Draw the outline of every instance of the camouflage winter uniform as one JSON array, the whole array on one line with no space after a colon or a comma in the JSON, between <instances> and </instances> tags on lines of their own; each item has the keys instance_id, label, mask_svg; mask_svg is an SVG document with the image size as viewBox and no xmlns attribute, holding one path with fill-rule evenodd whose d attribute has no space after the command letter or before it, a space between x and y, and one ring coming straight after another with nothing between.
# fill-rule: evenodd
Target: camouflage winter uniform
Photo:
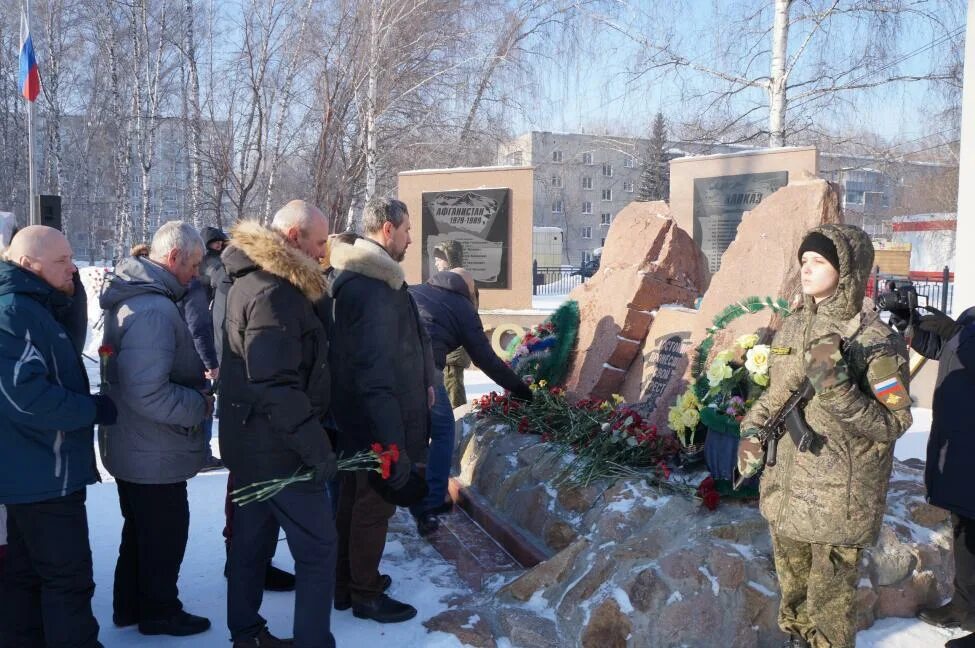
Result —
<instances>
[{"instance_id":1,"label":"camouflage winter uniform","mask_svg":"<svg viewBox=\"0 0 975 648\"><path fill-rule=\"evenodd\" d=\"M774 414L808 375L817 392L804 408L805 422L819 436L811 451L800 453L788 433L779 441L777 465L766 468L761 481L761 512L770 525L782 597L778 624L786 632L802 635L815 648L854 647L856 613L854 600L860 549L876 542L884 514L895 440L911 425L910 400L906 392L908 381L907 351L902 339L872 313L861 313L864 290L873 261L873 247L867 235L855 226L824 225L815 229L833 241L839 258L839 284L835 294L817 304L807 297L804 306L786 320L772 342L771 385L745 417L741 426L745 436ZM757 461L739 463L746 471L764 458L758 455ZM742 447L762 452L745 437ZM838 353L838 335L843 341L843 353Z\"/></svg>"},{"instance_id":2,"label":"camouflage winter uniform","mask_svg":"<svg viewBox=\"0 0 975 648\"><path fill-rule=\"evenodd\" d=\"M443 375L444 383L453 409L467 403L464 379L464 370L471 366L471 359L462 346L447 354Z\"/></svg>"},{"instance_id":3,"label":"camouflage winter uniform","mask_svg":"<svg viewBox=\"0 0 975 648\"><path fill-rule=\"evenodd\" d=\"M452 407L456 408L467 402L464 381L464 370L471 366L471 358L463 348L459 347L447 355L443 374L445 387L448 393ZM437 245L435 249L443 255L450 269L463 267L463 246L458 240L447 240ZM476 296L474 297L475 307L478 306Z\"/></svg>"}]
</instances>

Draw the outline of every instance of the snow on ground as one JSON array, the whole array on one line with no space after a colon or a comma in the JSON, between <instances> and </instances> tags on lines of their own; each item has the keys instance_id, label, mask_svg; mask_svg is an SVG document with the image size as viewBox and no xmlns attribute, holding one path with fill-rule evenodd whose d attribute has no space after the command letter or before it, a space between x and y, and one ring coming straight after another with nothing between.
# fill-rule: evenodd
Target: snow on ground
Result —
<instances>
[{"instance_id":1,"label":"snow on ground","mask_svg":"<svg viewBox=\"0 0 975 648\"><path fill-rule=\"evenodd\" d=\"M128 646L198 648L227 645L229 634L226 628L226 582L222 572L225 558L223 536L226 471L206 472L188 481L191 520L189 538L179 584L181 598L188 611L210 617L214 627L206 634L185 638L145 637L133 627L118 629L112 623L112 583L122 524L114 482L99 463L104 481L88 488L88 510L96 587L93 608L102 629L100 639L107 648ZM354 618L350 611L332 612L332 627L338 646L384 645L432 648L455 648L462 645L453 635L427 632L421 622L448 608L448 600L469 591L457 575L454 567L418 536L409 515L401 509L391 522L391 531L381 569L394 579L390 594L418 607L418 617L403 624L384 625ZM947 639L958 636L911 619L884 619L857 635L858 648L914 648L942 646ZM266 592L261 613L268 621L271 632L279 636L291 636L294 594ZM913 457L923 458L931 419L930 409L913 408L915 423L896 445L895 454L902 460ZM464 372L468 400L500 388L483 373L475 369ZM89 323L96 331L90 330L85 352L95 359L100 338L97 292L89 289ZM274 563L291 571L294 566L283 534ZM556 308L566 297L562 296L535 297L534 308ZM94 390L99 380L97 362L85 360ZM81 271L88 286L97 268L86 268ZM218 454L215 424L213 446ZM511 645L503 639L498 645Z\"/></svg>"}]
</instances>

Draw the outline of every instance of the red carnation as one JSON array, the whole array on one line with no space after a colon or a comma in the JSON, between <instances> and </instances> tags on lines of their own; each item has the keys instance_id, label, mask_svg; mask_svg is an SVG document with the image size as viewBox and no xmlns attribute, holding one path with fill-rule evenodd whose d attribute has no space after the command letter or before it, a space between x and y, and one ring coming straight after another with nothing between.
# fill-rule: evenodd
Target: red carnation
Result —
<instances>
[{"instance_id":1,"label":"red carnation","mask_svg":"<svg viewBox=\"0 0 975 648\"><path fill-rule=\"evenodd\" d=\"M115 352L113 346L109 344L102 344L98 349L98 355L103 358L105 358L113 356Z\"/></svg>"},{"instance_id":2,"label":"red carnation","mask_svg":"<svg viewBox=\"0 0 975 648\"><path fill-rule=\"evenodd\" d=\"M717 508L720 500L720 496L716 490L710 490L702 495L702 503L708 510L712 511Z\"/></svg>"},{"instance_id":3,"label":"red carnation","mask_svg":"<svg viewBox=\"0 0 975 648\"><path fill-rule=\"evenodd\" d=\"M391 457L392 462L395 463L399 461L400 453L399 447L395 444L390 444L388 452Z\"/></svg>"},{"instance_id":4,"label":"red carnation","mask_svg":"<svg viewBox=\"0 0 975 648\"><path fill-rule=\"evenodd\" d=\"M372 451L378 456L381 456L383 453L383 448L381 444L377 442L373 442L370 447Z\"/></svg>"}]
</instances>

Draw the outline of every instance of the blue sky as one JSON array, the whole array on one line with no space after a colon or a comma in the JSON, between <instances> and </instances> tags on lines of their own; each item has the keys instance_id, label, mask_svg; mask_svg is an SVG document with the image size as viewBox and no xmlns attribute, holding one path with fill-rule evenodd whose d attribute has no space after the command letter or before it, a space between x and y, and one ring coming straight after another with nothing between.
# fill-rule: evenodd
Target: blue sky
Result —
<instances>
[{"instance_id":1,"label":"blue sky","mask_svg":"<svg viewBox=\"0 0 975 648\"><path fill-rule=\"evenodd\" d=\"M704 102L682 98L682 92L719 87L713 78L689 70L679 74L634 76L635 55L643 48L605 23L607 19L598 17L582 30L583 53L571 43L562 43L568 53L555 53L537 69L542 88L535 108L522 129L643 134L654 113L660 108L669 121L691 120L704 113ZM670 32L677 51L688 59L722 71L746 74L751 77L768 74L770 38L765 32L772 24L771 0L685 0L658 4L645 0L621 5L617 25L640 36L662 43ZM947 34L963 41L965 4L963 0L940 0L936 2L906 1L924 10L935 9L942 26L911 17L903 18L898 28L884 32L865 22L843 18L828 23L828 30L819 30L796 65L791 81L805 81L818 75L810 69L819 51L827 52L832 65L865 46L871 52L887 46L899 58L912 53L896 66L871 75L856 70L851 77L865 76L867 82L892 73L921 75L947 60L947 43L924 49ZM834 130L869 130L891 140L913 139L947 128L930 117L944 106L943 91L929 82L891 84L882 88L843 93L843 101L830 103L832 110L817 116L818 125ZM805 21L790 32L789 53L793 57L804 41L811 23ZM746 91L733 108L742 111L767 100L760 89ZM751 68L743 71L735 44L745 42L753 45ZM826 0L797 0L792 14L827 4ZM764 126L768 116L764 107L748 117ZM737 22L746 12L759 12L752 21Z\"/></svg>"}]
</instances>

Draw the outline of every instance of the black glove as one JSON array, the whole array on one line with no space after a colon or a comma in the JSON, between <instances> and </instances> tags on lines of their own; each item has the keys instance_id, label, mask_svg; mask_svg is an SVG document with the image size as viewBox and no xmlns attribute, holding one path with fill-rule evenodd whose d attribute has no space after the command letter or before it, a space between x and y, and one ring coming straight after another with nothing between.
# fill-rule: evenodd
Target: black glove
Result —
<instances>
[{"instance_id":1,"label":"black glove","mask_svg":"<svg viewBox=\"0 0 975 648\"><path fill-rule=\"evenodd\" d=\"M409 507L419 503L425 499L429 491L425 478L415 472L409 471L405 484L400 489L393 489L388 480L383 480L379 474L373 471L369 473L368 477L370 484L384 500L397 506Z\"/></svg>"},{"instance_id":2,"label":"black glove","mask_svg":"<svg viewBox=\"0 0 975 648\"><path fill-rule=\"evenodd\" d=\"M518 400L527 402L531 402L534 394L527 384L521 383L518 388L511 391L511 396Z\"/></svg>"},{"instance_id":3,"label":"black glove","mask_svg":"<svg viewBox=\"0 0 975 648\"><path fill-rule=\"evenodd\" d=\"M898 313L891 310L889 317L889 321L890 325L900 332L904 332L907 328L909 324L908 313Z\"/></svg>"},{"instance_id":4,"label":"black glove","mask_svg":"<svg viewBox=\"0 0 975 648\"><path fill-rule=\"evenodd\" d=\"M109 396L100 394L92 396L96 410L95 415L94 424L103 425L113 425L117 422L118 412L115 404Z\"/></svg>"},{"instance_id":5,"label":"black glove","mask_svg":"<svg viewBox=\"0 0 975 648\"><path fill-rule=\"evenodd\" d=\"M392 464L392 473L388 480L384 480L392 490L399 490L405 486L408 482L412 471L412 465L410 459L405 453L401 451L399 457L398 461Z\"/></svg>"},{"instance_id":6,"label":"black glove","mask_svg":"<svg viewBox=\"0 0 975 648\"><path fill-rule=\"evenodd\" d=\"M313 467L314 472L312 481L316 484L323 484L333 480L338 476L337 458L333 452L328 452L324 460Z\"/></svg>"},{"instance_id":7,"label":"black glove","mask_svg":"<svg viewBox=\"0 0 975 648\"><path fill-rule=\"evenodd\" d=\"M957 324L953 319L939 311L934 311L933 313L924 315L920 319L918 326L921 330L931 333L940 337L944 343L950 340L962 327Z\"/></svg>"}]
</instances>

